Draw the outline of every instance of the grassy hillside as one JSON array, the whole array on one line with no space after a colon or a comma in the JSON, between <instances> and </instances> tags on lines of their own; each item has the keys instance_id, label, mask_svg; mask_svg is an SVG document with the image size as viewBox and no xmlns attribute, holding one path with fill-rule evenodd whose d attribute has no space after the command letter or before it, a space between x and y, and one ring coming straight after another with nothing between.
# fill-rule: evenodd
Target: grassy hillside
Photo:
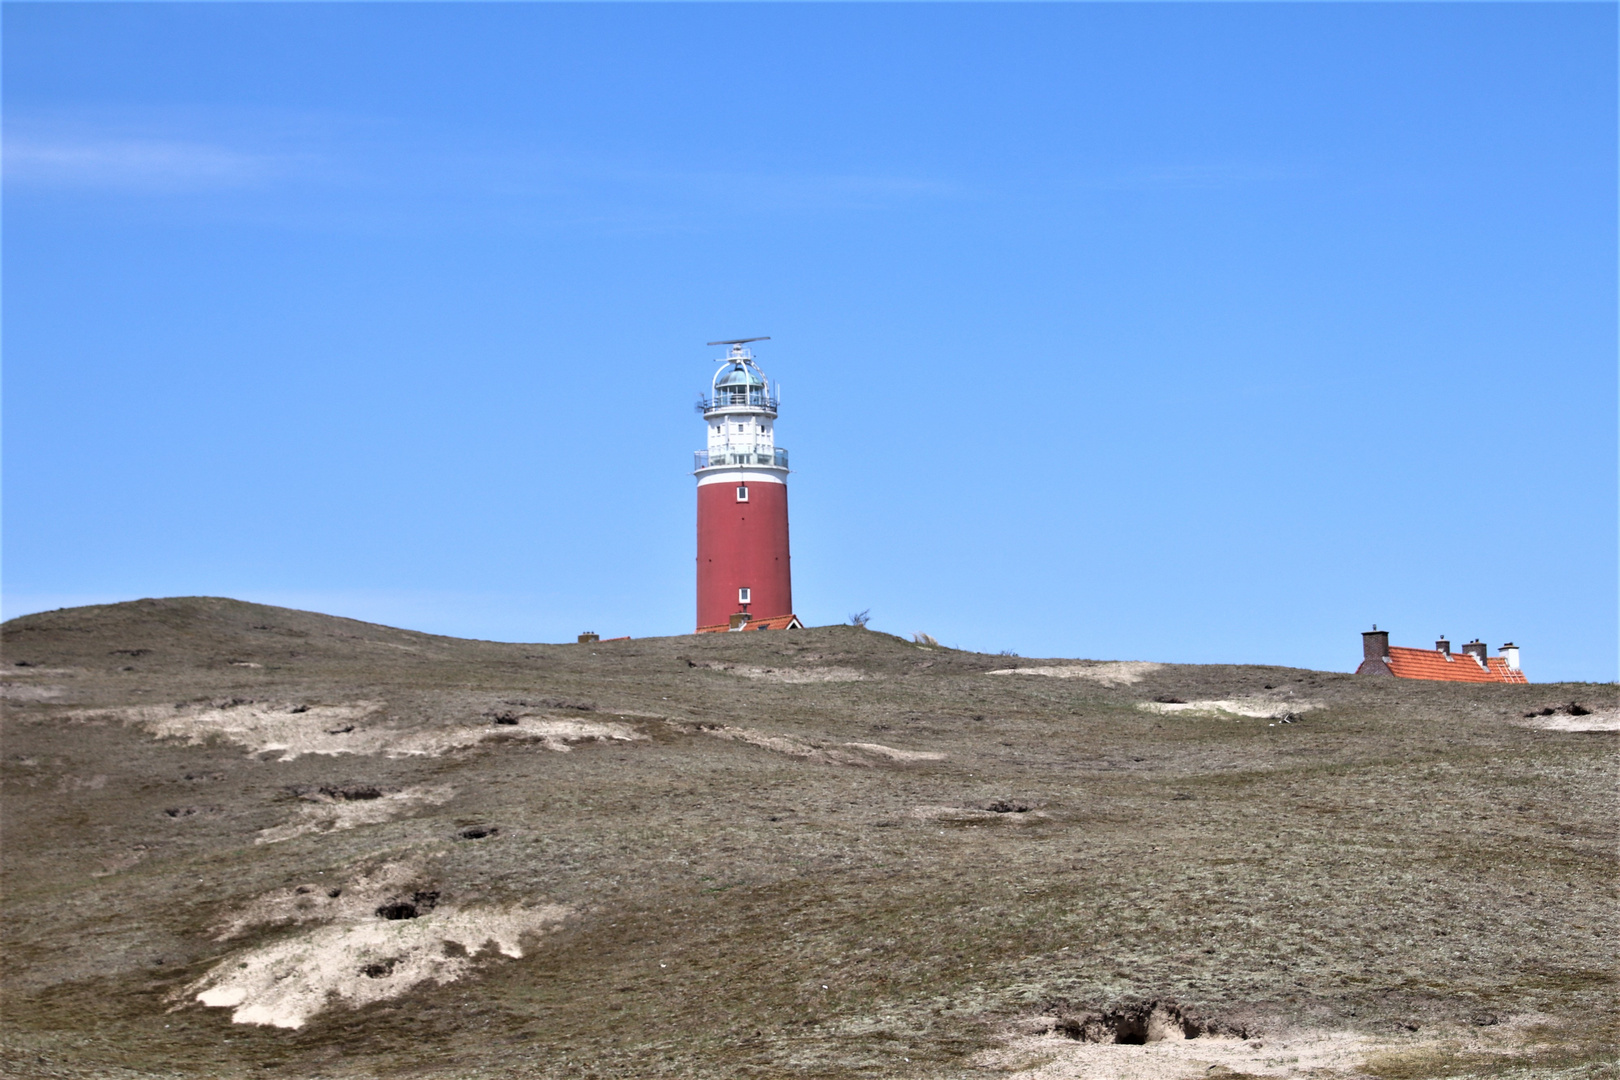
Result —
<instances>
[{"instance_id":1,"label":"grassy hillside","mask_svg":"<svg viewBox=\"0 0 1620 1080\"><path fill-rule=\"evenodd\" d=\"M63 610L4 623L3 1007L7 1075L23 1077L768 1076L1166 1075L1612 1076L1615 1003L1615 740L1613 731L1544 730L1524 713L1612 715L1615 686L1430 684L1272 667L1109 664L980 656L848 627L561 645L461 641L226 599L185 598ZM1155 1011L1198 1039L1093 1049ZM1345 1052L1318 1066L1301 1050L1332 1041ZM1054 674L992 674L1015 665Z\"/></svg>"}]
</instances>

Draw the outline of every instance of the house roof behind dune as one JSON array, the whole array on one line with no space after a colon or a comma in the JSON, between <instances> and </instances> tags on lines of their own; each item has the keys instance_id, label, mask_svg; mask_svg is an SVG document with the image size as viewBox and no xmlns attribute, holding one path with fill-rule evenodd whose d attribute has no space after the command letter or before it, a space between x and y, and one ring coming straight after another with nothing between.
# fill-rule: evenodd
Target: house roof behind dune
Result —
<instances>
[{"instance_id":1,"label":"house roof behind dune","mask_svg":"<svg viewBox=\"0 0 1620 1080\"><path fill-rule=\"evenodd\" d=\"M1527 684L1528 680L1520 666L1520 649L1511 642L1504 644L1498 656L1489 656L1488 646L1477 638L1453 653L1450 641L1442 636L1433 649L1390 646L1388 632L1375 628L1363 633L1364 658L1356 673L1414 679L1458 682Z\"/></svg>"},{"instance_id":2,"label":"house roof behind dune","mask_svg":"<svg viewBox=\"0 0 1620 1080\"><path fill-rule=\"evenodd\" d=\"M1475 655L1466 652L1450 654L1437 650L1390 646L1386 662L1391 672L1395 677L1418 679L1469 682L1528 683L1523 672L1510 669L1505 659L1499 656L1486 658L1482 663Z\"/></svg>"}]
</instances>

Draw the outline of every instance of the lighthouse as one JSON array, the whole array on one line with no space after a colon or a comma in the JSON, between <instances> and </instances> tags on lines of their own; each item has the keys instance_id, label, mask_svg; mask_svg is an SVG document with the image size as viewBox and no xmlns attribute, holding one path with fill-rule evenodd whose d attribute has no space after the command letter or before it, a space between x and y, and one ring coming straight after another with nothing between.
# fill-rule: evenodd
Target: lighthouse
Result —
<instances>
[{"instance_id":1,"label":"lighthouse","mask_svg":"<svg viewBox=\"0 0 1620 1080\"><path fill-rule=\"evenodd\" d=\"M802 625L793 613L787 503L788 453L776 443L774 430L780 394L755 363L749 344L769 337L710 342L728 348L712 381L711 392L696 405L707 425L707 449L695 452L694 473L697 480L697 632L791 629Z\"/></svg>"}]
</instances>

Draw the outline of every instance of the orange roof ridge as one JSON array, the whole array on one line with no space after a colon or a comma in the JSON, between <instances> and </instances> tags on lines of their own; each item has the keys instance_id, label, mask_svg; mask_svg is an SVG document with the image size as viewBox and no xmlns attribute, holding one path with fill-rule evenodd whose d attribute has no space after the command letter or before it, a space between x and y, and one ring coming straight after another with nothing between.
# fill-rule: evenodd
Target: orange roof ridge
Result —
<instances>
[{"instance_id":1,"label":"orange roof ridge","mask_svg":"<svg viewBox=\"0 0 1620 1080\"><path fill-rule=\"evenodd\" d=\"M748 631L757 630L777 630L795 628L803 628L804 624L793 613L755 618L750 619L743 629ZM727 623L698 626L695 632L702 633L731 632L731 626Z\"/></svg>"},{"instance_id":2,"label":"orange roof ridge","mask_svg":"<svg viewBox=\"0 0 1620 1080\"><path fill-rule=\"evenodd\" d=\"M1397 677L1438 681L1449 681L1483 683L1528 683L1527 677L1522 672L1509 669L1503 657L1491 657L1482 663L1472 654L1449 654L1436 650L1396 646L1388 646L1387 663L1391 673ZM1474 662L1472 666L1458 663L1459 655L1468 655Z\"/></svg>"}]
</instances>

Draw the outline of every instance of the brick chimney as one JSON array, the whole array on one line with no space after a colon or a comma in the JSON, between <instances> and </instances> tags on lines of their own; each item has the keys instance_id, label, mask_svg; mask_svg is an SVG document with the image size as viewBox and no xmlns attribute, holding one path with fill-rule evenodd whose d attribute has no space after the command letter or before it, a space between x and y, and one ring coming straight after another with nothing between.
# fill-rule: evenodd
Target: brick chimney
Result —
<instances>
[{"instance_id":1,"label":"brick chimney","mask_svg":"<svg viewBox=\"0 0 1620 1080\"><path fill-rule=\"evenodd\" d=\"M1488 654L1488 645L1476 638L1462 647L1462 651L1475 657L1482 667L1485 667Z\"/></svg>"},{"instance_id":2,"label":"brick chimney","mask_svg":"<svg viewBox=\"0 0 1620 1080\"><path fill-rule=\"evenodd\" d=\"M1514 671L1520 671L1519 649L1514 643L1510 642L1502 645L1500 649L1500 654L1504 659L1509 670Z\"/></svg>"},{"instance_id":3,"label":"brick chimney","mask_svg":"<svg viewBox=\"0 0 1620 1080\"><path fill-rule=\"evenodd\" d=\"M1364 660L1375 660L1381 662L1389 656L1389 631L1378 631L1376 627L1371 631L1363 632Z\"/></svg>"},{"instance_id":4,"label":"brick chimney","mask_svg":"<svg viewBox=\"0 0 1620 1080\"><path fill-rule=\"evenodd\" d=\"M1436 650L1444 654L1448 657L1451 655L1451 643L1443 636L1437 640L1435 646Z\"/></svg>"},{"instance_id":5,"label":"brick chimney","mask_svg":"<svg viewBox=\"0 0 1620 1080\"><path fill-rule=\"evenodd\" d=\"M1377 630L1375 623L1374 629L1363 633L1364 658L1356 673L1394 676L1387 663L1389 645L1389 632Z\"/></svg>"}]
</instances>

